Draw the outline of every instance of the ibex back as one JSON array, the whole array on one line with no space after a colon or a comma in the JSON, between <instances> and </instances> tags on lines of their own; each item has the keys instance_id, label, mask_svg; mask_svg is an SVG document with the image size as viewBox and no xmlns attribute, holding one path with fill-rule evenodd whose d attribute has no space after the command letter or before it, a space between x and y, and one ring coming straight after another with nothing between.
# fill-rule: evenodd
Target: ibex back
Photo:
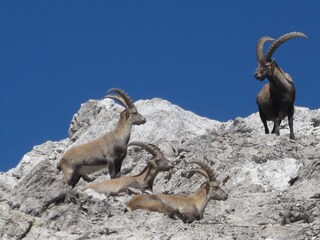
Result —
<instances>
[{"instance_id":1,"label":"ibex back","mask_svg":"<svg viewBox=\"0 0 320 240\"><path fill-rule=\"evenodd\" d=\"M126 109L120 114L120 118L116 126L113 130L98 138L90 142L73 147L65 152L61 158L58 165L58 169L63 171L65 182L73 187L77 184L81 177L88 182L93 180L86 175L102 169L107 166L110 174L111 178L115 178L120 173L122 162L126 155L127 151L127 145L130 138L132 125L137 125L144 124L147 120L140 114L139 114L130 97L122 89L113 88L107 92L115 92L120 95L108 95L104 97L118 100Z\"/></svg>"},{"instance_id":2,"label":"ibex back","mask_svg":"<svg viewBox=\"0 0 320 240\"><path fill-rule=\"evenodd\" d=\"M171 194L140 195L133 197L129 202L125 211L133 211L139 209L144 209L157 212L163 213L167 215L171 218L180 218L183 222L190 223L203 217L203 212L207 204L211 199L216 200L227 200L228 194L220 187L218 182L215 177L213 172L207 164L201 161L195 161L195 163L202 167L198 169L192 169L191 172L196 172L201 174L207 178L207 182L203 183L197 192L191 194L187 196Z\"/></svg>"},{"instance_id":3,"label":"ibex back","mask_svg":"<svg viewBox=\"0 0 320 240\"><path fill-rule=\"evenodd\" d=\"M121 192L125 192L134 193L134 189L138 189L142 192L145 192L146 190L151 191L153 190L153 185L155 178L159 172L163 171L167 171L173 168L173 164L167 159L158 147L152 144L146 144L142 142L130 142L127 146L138 146L146 150L153 155L152 159L148 159L148 164L141 172L141 173L135 176L123 176L119 178L113 179L109 179L101 182L89 184L85 189L92 189L96 191L96 192L115 195Z\"/></svg>"},{"instance_id":4,"label":"ibex back","mask_svg":"<svg viewBox=\"0 0 320 240\"><path fill-rule=\"evenodd\" d=\"M272 55L281 44L290 39L296 37L308 38L303 33L293 32L282 36L276 40L269 37L262 37L259 41L256 48L256 55L258 63L258 66L254 74L256 79L263 81L267 76L269 83L264 86L257 96L256 101L258 105L260 117L263 123L265 129L265 133L268 134L269 130L267 125L267 121L273 121L274 123L272 133L279 135L279 127L282 120L288 115L288 119L290 130L290 139L295 139L293 127L294 104L295 98L295 89L293 81L289 74L284 72L277 64L274 60L271 60ZM273 41L266 54L263 56L263 46L268 41Z\"/></svg>"}]
</instances>

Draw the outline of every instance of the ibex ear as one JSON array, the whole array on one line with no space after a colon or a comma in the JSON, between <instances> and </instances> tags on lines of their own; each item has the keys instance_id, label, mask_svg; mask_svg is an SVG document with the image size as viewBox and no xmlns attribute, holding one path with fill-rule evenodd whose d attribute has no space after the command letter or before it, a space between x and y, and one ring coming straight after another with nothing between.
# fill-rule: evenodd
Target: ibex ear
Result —
<instances>
[{"instance_id":1,"label":"ibex ear","mask_svg":"<svg viewBox=\"0 0 320 240\"><path fill-rule=\"evenodd\" d=\"M273 59L270 61L265 63L266 66L270 68L271 68L275 67L276 63L274 59Z\"/></svg>"},{"instance_id":2,"label":"ibex ear","mask_svg":"<svg viewBox=\"0 0 320 240\"><path fill-rule=\"evenodd\" d=\"M210 190L210 184L208 183L206 183L206 192L207 194Z\"/></svg>"},{"instance_id":3,"label":"ibex ear","mask_svg":"<svg viewBox=\"0 0 320 240\"><path fill-rule=\"evenodd\" d=\"M127 119L128 119L130 115L129 111L128 110L128 109L125 110L126 118Z\"/></svg>"},{"instance_id":4,"label":"ibex ear","mask_svg":"<svg viewBox=\"0 0 320 240\"><path fill-rule=\"evenodd\" d=\"M276 67L276 63L273 58L271 61L266 63L266 65L268 69L268 71L273 72L275 65Z\"/></svg>"},{"instance_id":5,"label":"ibex ear","mask_svg":"<svg viewBox=\"0 0 320 240\"><path fill-rule=\"evenodd\" d=\"M150 160L148 160L148 162L151 166L156 167L156 164L154 160L152 159Z\"/></svg>"},{"instance_id":6,"label":"ibex ear","mask_svg":"<svg viewBox=\"0 0 320 240\"><path fill-rule=\"evenodd\" d=\"M122 118L125 114L125 111L127 110L123 110L124 111L121 111L120 115Z\"/></svg>"}]
</instances>

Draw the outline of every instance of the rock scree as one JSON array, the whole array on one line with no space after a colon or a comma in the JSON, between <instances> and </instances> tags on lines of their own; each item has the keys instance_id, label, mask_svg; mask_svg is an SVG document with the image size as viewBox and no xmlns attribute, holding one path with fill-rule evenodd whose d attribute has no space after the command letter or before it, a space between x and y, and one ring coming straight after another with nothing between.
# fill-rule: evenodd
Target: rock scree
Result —
<instances>
[{"instance_id":1,"label":"rock scree","mask_svg":"<svg viewBox=\"0 0 320 240\"><path fill-rule=\"evenodd\" d=\"M188 178L186 173L190 166L187 162L196 159L207 161L214 171L223 189L228 193L229 197L226 201L210 201L204 211L203 219L186 225L180 220L173 220L160 213L141 210L124 213L124 208L132 196L123 193L118 196L109 196L91 191L83 192L81 189L88 184L81 179L74 189L64 183L62 173L57 170L56 166L60 157L66 150L74 145L90 141L113 128L117 121L122 108L111 99L97 100L90 100L82 105L79 111L73 116L68 133L70 138L55 142L49 141L35 147L25 155L17 166L9 171L0 173L0 239L168 239L172 240L185 239L266 239L270 240L283 239L320 239L320 110L312 110L297 106L294 118L295 141L289 139L289 129L287 121L283 121L280 130L280 137L273 134L265 135L262 123L257 112L245 118L221 122L198 116L164 100L157 98L149 100L140 100L135 103L139 111L148 121L143 125L133 127L131 141L142 141L158 145L168 158L176 163L174 168L168 172L160 173L155 180L154 193L189 194L196 191L205 179L197 174ZM122 169L122 174L134 175L140 172L149 157L147 152L129 147ZM99 181L110 177L105 169L91 175Z\"/></svg>"}]
</instances>

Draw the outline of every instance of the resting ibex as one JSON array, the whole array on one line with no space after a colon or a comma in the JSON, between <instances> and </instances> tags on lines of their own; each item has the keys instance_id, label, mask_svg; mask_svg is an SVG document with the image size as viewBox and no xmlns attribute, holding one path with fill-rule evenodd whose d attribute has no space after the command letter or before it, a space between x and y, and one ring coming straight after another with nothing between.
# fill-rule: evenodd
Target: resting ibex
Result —
<instances>
[{"instance_id":1,"label":"resting ibex","mask_svg":"<svg viewBox=\"0 0 320 240\"><path fill-rule=\"evenodd\" d=\"M206 177L207 181L201 185L198 191L188 196L163 194L145 195L138 195L132 198L128 203L125 211L133 211L137 209L144 209L157 212L163 213L167 215L171 218L180 218L184 222L190 223L203 217L203 212L207 204L211 199L216 200L226 200L228 197L227 193L220 187L218 182L215 177L213 172L207 164L201 161L195 161L195 163L202 167L197 169L193 169L190 171L194 173L196 172L201 174Z\"/></svg>"},{"instance_id":2,"label":"resting ibex","mask_svg":"<svg viewBox=\"0 0 320 240\"><path fill-rule=\"evenodd\" d=\"M110 174L111 178L115 178L121 169L122 162L126 155L127 151L127 145L130 138L132 125L138 125L143 124L147 121L143 116L139 114L133 102L126 92L120 89L112 88L107 92L115 92L120 95L113 95L113 94L105 96L104 98L111 98L119 101L126 109L120 114L120 118L115 128L111 131L93 141L73 147L64 153L59 162L58 169L63 171L65 182L73 187L77 184L81 177L87 181L93 181L86 175L88 174L102 169L107 166Z\"/></svg>"},{"instance_id":3,"label":"resting ibex","mask_svg":"<svg viewBox=\"0 0 320 240\"><path fill-rule=\"evenodd\" d=\"M159 148L152 144L147 144L140 142L130 142L127 146L139 146L152 154L153 158L148 161L148 165L143 169L141 173L135 176L122 176L122 177L89 184L85 189L92 189L97 192L102 193L117 194L125 191L132 192L132 188L141 190L143 193L147 190L152 191L153 187L153 183L155 178L160 171L167 171L173 168L173 164L166 158Z\"/></svg>"},{"instance_id":4,"label":"resting ibex","mask_svg":"<svg viewBox=\"0 0 320 240\"><path fill-rule=\"evenodd\" d=\"M294 100L295 102L295 89L292 78L279 67L275 61L271 59L272 55L281 44L290 39L296 37L308 38L305 34L298 32L294 32L283 35L276 40L269 37L262 37L259 41L256 48L256 55L258 63L258 66L254 74L256 79L263 81L267 76L269 83L264 86L257 96L256 101L258 105L260 117L265 129L265 133L268 134L269 130L267 125L267 121L273 121L274 123L272 133L279 135L279 127L282 120L287 116L290 129L290 139L295 139L293 128ZM266 54L263 56L263 47L266 41L273 41Z\"/></svg>"}]
</instances>

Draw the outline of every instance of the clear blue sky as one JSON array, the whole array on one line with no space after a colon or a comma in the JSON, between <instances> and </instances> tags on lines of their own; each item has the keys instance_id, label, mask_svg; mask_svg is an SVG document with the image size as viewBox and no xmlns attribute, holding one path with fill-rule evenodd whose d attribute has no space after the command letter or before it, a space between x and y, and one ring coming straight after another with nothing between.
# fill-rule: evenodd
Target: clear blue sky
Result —
<instances>
[{"instance_id":1,"label":"clear blue sky","mask_svg":"<svg viewBox=\"0 0 320 240\"><path fill-rule=\"evenodd\" d=\"M309 40L293 39L282 45L274 55L279 65L293 77L297 91L296 105L314 109L319 107L320 27L320 1L243 1L235 0L223 1L153 0L121 1L62 1L34 0L22 1L0 0L0 76L2 89L0 106L1 150L0 171L5 171L15 166L26 152L30 151L32 147L48 140L56 141L66 138L70 120L82 103L90 99L99 99L105 95L107 90L112 87L119 87L127 91L134 100L160 97L202 116L222 121L233 119L238 116L245 117L257 111L255 96L265 82L256 81L253 76L256 66L255 47L259 38L266 35L276 38L285 33L298 30L308 35Z\"/></svg>"}]
</instances>

